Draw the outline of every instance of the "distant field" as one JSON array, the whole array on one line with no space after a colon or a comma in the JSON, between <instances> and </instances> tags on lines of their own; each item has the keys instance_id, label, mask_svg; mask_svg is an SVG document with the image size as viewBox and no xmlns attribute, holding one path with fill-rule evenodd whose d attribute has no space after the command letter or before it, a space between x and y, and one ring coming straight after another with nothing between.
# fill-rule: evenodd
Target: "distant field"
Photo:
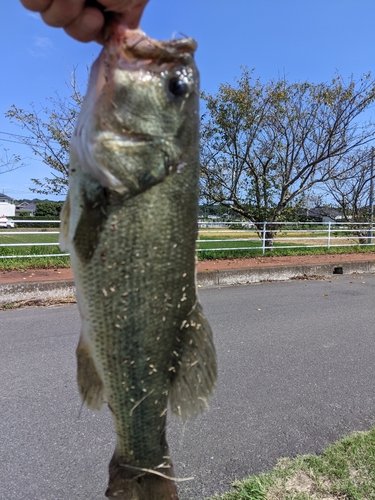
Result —
<instances>
[{"instance_id":1,"label":"distant field","mask_svg":"<svg viewBox=\"0 0 375 500\"><path fill-rule=\"evenodd\" d=\"M14 230L0 230L0 269L15 269L61 267L68 267L70 263L69 257L55 255L62 253L58 245L58 238L57 229L46 229L18 228ZM327 232L318 229L314 231L279 231L276 236L272 252L274 256L337 253L364 252L374 251L374 246L359 245L358 237L350 231L331 231L331 247L327 249ZM197 245L197 255L199 260L245 258L258 257L262 251L262 242L256 230L224 228L204 228L199 231L199 239ZM34 256L30 257L16 257L21 255ZM291 246L297 246L301 248L287 248ZM51 255L47 257L37 257L43 255ZM2 244L8 244L13 246L2 246ZM37 231L39 234L30 234ZM266 250L266 255L271 253ZM28 246L20 246L24 243ZM317 247L307 248L313 245Z\"/></svg>"},{"instance_id":2,"label":"distant field","mask_svg":"<svg viewBox=\"0 0 375 500\"><path fill-rule=\"evenodd\" d=\"M55 229L47 230L39 234L28 234L32 229L23 229L24 234L2 234L9 231L0 231L0 244L11 244L12 246L7 247L0 246L0 269L14 269L37 268L64 267L70 267L70 262L69 257L55 256L57 257L37 257L41 255L50 255L62 253L58 245L58 234L48 234L57 230ZM34 257L25 258L16 256L29 255ZM16 232L21 232L18 228ZM49 244L55 243L54 246Z\"/></svg>"},{"instance_id":3,"label":"distant field","mask_svg":"<svg viewBox=\"0 0 375 500\"><path fill-rule=\"evenodd\" d=\"M359 245L358 235L349 230L343 230L331 231L330 238L330 248L328 248L328 236L327 231L319 229L313 230L300 230L296 231L286 230L275 233L273 244L272 254L277 256L286 255L294 255L353 252L372 251L373 246ZM221 258L239 258L260 256L259 254L262 250L262 241L257 230L236 230L224 228L206 228L199 231L199 240L197 246L199 259L205 260ZM301 247L299 248L287 248L293 246Z\"/></svg>"},{"instance_id":4,"label":"distant field","mask_svg":"<svg viewBox=\"0 0 375 500\"><path fill-rule=\"evenodd\" d=\"M35 254L62 253L57 245L59 234L50 234L47 232L40 234L28 234L26 233L21 235L15 234L0 234L0 245L4 244L13 245L8 247L0 246L0 256L30 254ZM56 245L45 245L50 243L55 243ZM20 245L27 245L25 246L18 246Z\"/></svg>"}]
</instances>

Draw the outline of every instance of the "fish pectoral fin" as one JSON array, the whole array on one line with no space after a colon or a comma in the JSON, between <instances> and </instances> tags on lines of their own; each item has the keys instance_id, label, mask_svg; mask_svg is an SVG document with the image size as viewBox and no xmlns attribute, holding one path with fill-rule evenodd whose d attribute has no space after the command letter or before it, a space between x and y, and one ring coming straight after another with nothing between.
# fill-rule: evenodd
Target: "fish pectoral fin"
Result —
<instances>
[{"instance_id":1,"label":"fish pectoral fin","mask_svg":"<svg viewBox=\"0 0 375 500\"><path fill-rule=\"evenodd\" d=\"M61 222L60 225L59 243L61 251L67 251L69 246L69 228L70 206L70 200L69 193L63 205L61 210L60 217Z\"/></svg>"},{"instance_id":2,"label":"fish pectoral fin","mask_svg":"<svg viewBox=\"0 0 375 500\"><path fill-rule=\"evenodd\" d=\"M82 339L82 336L81 338L76 351L77 361L77 380L80 394L85 405L89 408L95 410L101 410L105 400L104 393L104 385L97 371L87 345Z\"/></svg>"},{"instance_id":3,"label":"fish pectoral fin","mask_svg":"<svg viewBox=\"0 0 375 500\"><path fill-rule=\"evenodd\" d=\"M180 345L177 361L172 371L173 375L169 392L169 402L172 413L185 421L188 417L193 417L207 408L207 400L211 395L216 385L217 372L216 355L212 337L212 332L209 324L202 312L201 306L198 302L193 310L182 324L177 335Z\"/></svg>"}]
</instances>

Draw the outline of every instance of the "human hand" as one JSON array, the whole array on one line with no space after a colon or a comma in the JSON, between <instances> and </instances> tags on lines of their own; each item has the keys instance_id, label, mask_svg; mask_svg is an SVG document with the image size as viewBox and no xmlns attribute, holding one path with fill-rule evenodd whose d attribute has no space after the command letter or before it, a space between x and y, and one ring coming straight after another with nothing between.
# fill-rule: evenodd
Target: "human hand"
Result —
<instances>
[{"instance_id":1,"label":"human hand","mask_svg":"<svg viewBox=\"0 0 375 500\"><path fill-rule=\"evenodd\" d=\"M21 2L27 9L41 13L41 17L47 25L55 27L63 27L67 34L77 40L83 42L87 42L95 40L100 43L103 43L103 35L105 20L103 11L110 11L122 14L124 23L131 29L137 28L139 24L144 8L148 0L102 0L96 1L74 0L21 0Z\"/></svg>"}]
</instances>

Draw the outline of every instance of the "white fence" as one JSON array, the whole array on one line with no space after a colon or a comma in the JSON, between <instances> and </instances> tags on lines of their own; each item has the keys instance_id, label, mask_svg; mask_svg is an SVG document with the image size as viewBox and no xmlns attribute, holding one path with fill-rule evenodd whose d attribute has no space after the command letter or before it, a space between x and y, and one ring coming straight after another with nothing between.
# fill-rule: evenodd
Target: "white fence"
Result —
<instances>
[{"instance_id":1,"label":"white fence","mask_svg":"<svg viewBox=\"0 0 375 500\"><path fill-rule=\"evenodd\" d=\"M22 247L27 249L29 247L35 248L40 247L58 247L58 236L60 232L59 230L53 231L49 231L46 229L35 231L33 229L20 231L22 224L58 224L61 222L57 220L22 220L14 220L16 226L14 229L0 230L0 253L2 248L17 248ZM16 253L9 255L0 255L0 259L29 258L52 257L68 257L70 253L49 253L37 252L32 254L20 254ZM25 241L5 243L9 237L12 239L27 239L33 235L56 235L56 241L47 242L35 241L36 242Z\"/></svg>"},{"instance_id":2,"label":"white fence","mask_svg":"<svg viewBox=\"0 0 375 500\"><path fill-rule=\"evenodd\" d=\"M250 251L256 251L264 254L270 247L281 249L312 248L325 248L362 246L375 246L374 235L375 227L369 223L345 223L329 222L323 223L301 222L264 222L255 224L248 222L199 222L199 238L197 242L197 252ZM18 220L14 229L0 230L0 259L28 258L41 257L64 257L70 254L58 252L58 230L40 229L42 230L22 229L22 224L56 224L60 221ZM57 252L45 253L41 251L41 247L56 247ZM26 251L21 254L15 250L20 247L25 248L34 248L32 253ZM40 235L40 241L28 241L32 235ZM47 236L55 235L55 241L41 241ZM1 248L15 248L14 252L5 254Z\"/></svg>"},{"instance_id":3,"label":"white fence","mask_svg":"<svg viewBox=\"0 0 375 500\"><path fill-rule=\"evenodd\" d=\"M375 227L370 223L324 222L319 223L311 222L262 222L255 225L250 222L221 222L217 223L205 222L200 222L200 237L204 236L204 240L200 239L198 243L227 243L229 238L231 242L257 242L258 244L253 246L249 245L229 247L215 247L211 249L216 251L239 250L258 250L264 254L269 247L286 249L307 248L325 248L363 246L371 246L375 245L374 236ZM225 235L226 239L206 239L205 235L212 234L215 229ZM247 238L231 238L231 234L247 233ZM207 251L207 248L198 248L197 252Z\"/></svg>"}]
</instances>

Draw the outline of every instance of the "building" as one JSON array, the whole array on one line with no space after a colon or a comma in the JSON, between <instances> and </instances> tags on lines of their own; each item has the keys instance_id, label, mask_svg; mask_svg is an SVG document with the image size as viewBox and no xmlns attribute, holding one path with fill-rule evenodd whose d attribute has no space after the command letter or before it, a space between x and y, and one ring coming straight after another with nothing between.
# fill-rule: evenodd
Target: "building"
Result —
<instances>
[{"instance_id":1,"label":"building","mask_svg":"<svg viewBox=\"0 0 375 500\"><path fill-rule=\"evenodd\" d=\"M0 217L10 217L15 216L15 210L16 208L13 199L9 197L4 194L0 194Z\"/></svg>"},{"instance_id":2,"label":"building","mask_svg":"<svg viewBox=\"0 0 375 500\"><path fill-rule=\"evenodd\" d=\"M317 222L342 222L344 219L342 212L334 208L317 206L313 208L305 210L305 214L308 218Z\"/></svg>"},{"instance_id":3,"label":"building","mask_svg":"<svg viewBox=\"0 0 375 500\"><path fill-rule=\"evenodd\" d=\"M16 206L16 214L18 215L22 214L26 214L30 216L34 216L37 209L36 204L33 202L26 202L26 201Z\"/></svg>"}]
</instances>

